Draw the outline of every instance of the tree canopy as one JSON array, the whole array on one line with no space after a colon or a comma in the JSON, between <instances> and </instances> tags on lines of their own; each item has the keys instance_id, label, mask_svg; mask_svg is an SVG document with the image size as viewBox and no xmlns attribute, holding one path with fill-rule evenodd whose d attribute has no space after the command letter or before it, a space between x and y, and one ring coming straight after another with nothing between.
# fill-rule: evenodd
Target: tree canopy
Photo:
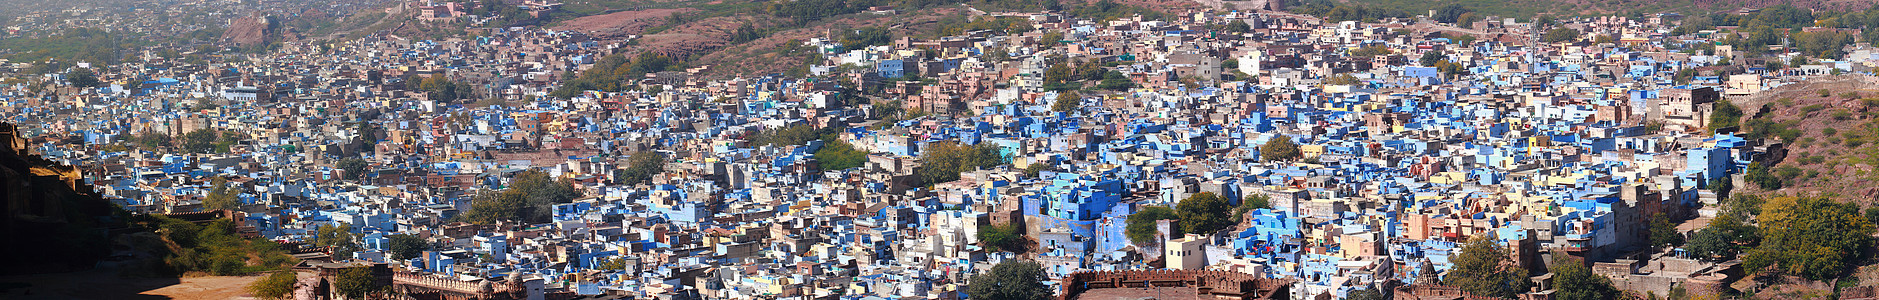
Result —
<instances>
[{"instance_id":1,"label":"tree canopy","mask_svg":"<svg viewBox=\"0 0 1879 300\"><path fill-rule=\"evenodd\" d=\"M1762 204L1761 214L1757 218L1762 236L1761 245L1746 255L1743 264L1746 270L1770 270L1815 280L1823 280L1837 277L1849 267L1872 243L1874 224L1866 219L1855 204L1839 203L1827 198L1784 196L1770 199Z\"/></svg>"},{"instance_id":2,"label":"tree canopy","mask_svg":"<svg viewBox=\"0 0 1879 300\"><path fill-rule=\"evenodd\" d=\"M1604 276L1593 273L1582 261L1566 256L1556 258L1549 268L1552 273L1555 291L1553 300L1592 300L1617 299L1622 293L1614 287L1610 279Z\"/></svg>"},{"instance_id":3,"label":"tree canopy","mask_svg":"<svg viewBox=\"0 0 1879 300\"><path fill-rule=\"evenodd\" d=\"M509 188L497 191L488 190L480 191L472 201L470 210L458 216L458 220L479 224L492 224L498 220L517 220L532 223L546 222L550 220L551 205L570 202L583 194L565 179L555 179L540 171L530 170L519 173L512 179Z\"/></svg>"},{"instance_id":4,"label":"tree canopy","mask_svg":"<svg viewBox=\"0 0 1879 300\"><path fill-rule=\"evenodd\" d=\"M250 283L247 287L248 291L257 297L265 299L282 299L293 292L295 284L297 280L295 272L289 271L273 272L262 279Z\"/></svg>"},{"instance_id":5,"label":"tree canopy","mask_svg":"<svg viewBox=\"0 0 1879 300\"><path fill-rule=\"evenodd\" d=\"M990 250L1008 252L1018 252L1022 250L1025 239L1022 233L1022 229L1014 223L1007 223L1005 224L981 227L977 233L977 237L980 245Z\"/></svg>"},{"instance_id":6,"label":"tree canopy","mask_svg":"<svg viewBox=\"0 0 1879 300\"><path fill-rule=\"evenodd\" d=\"M1279 135L1266 142L1259 150L1263 160L1272 161L1292 161L1303 157L1302 152L1289 136Z\"/></svg>"},{"instance_id":7,"label":"tree canopy","mask_svg":"<svg viewBox=\"0 0 1879 300\"><path fill-rule=\"evenodd\" d=\"M1023 260L1007 260L996 265L987 273L972 276L966 289L966 294L974 299L1003 300L1036 300L1047 299L1052 293L1044 283L1050 279L1041 265L1035 262Z\"/></svg>"},{"instance_id":8,"label":"tree canopy","mask_svg":"<svg viewBox=\"0 0 1879 300\"><path fill-rule=\"evenodd\" d=\"M1454 286L1475 294L1492 297L1512 298L1527 290L1532 283L1524 270L1513 264L1505 263L1511 259L1504 249L1493 239L1486 237L1477 237L1462 246L1460 254L1451 258L1453 266L1442 281L1447 285Z\"/></svg>"},{"instance_id":9,"label":"tree canopy","mask_svg":"<svg viewBox=\"0 0 1879 300\"><path fill-rule=\"evenodd\" d=\"M951 141L928 143L921 156L924 164L914 171L922 186L958 180L961 173L980 168L992 167L1005 163L1005 159L996 147L990 144L966 145Z\"/></svg>"},{"instance_id":10,"label":"tree canopy","mask_svg":"<svg viewBox=\"0 0 1879 300\"><path fill-rule=\"evenodd\" d=\"M1079 93L1072 91L1066 91L1058 94L1053 103L1052 107L1052 111L1059 112L1069 112L1077 109L1080 104L1081 96Z\"/></svg>"},{"instance_id":11,"label":"tree canopy","mask_svg":"<svg viewBox=\"0 0 1879 300\"><path fill-rule=\"evenodd\" d=\"M1190 196L1178 203L1175 209L1175 214L1179 220L1181 231L1185 233L1209 234L1233 226L1229 213L1232 209L1229 205L1227 200L1211 192L1202 192Z\"/></svg>"},{"instance_id":12,"label":"tree canopy","mask_svg":"<svg viewBox=\"0 0 1879 300\"><path fill-rule=\"evenodd\" d=\"M1157 232L1156 223L1157 220L1178 220L1174 210L1164 206L1147 206L1142 208L1128 217L1125 233L1132 242L1139 245L1152 243ZM1177 224L1174 229L1178 235L1179 227Z\"/></svg>"}]
</instances>

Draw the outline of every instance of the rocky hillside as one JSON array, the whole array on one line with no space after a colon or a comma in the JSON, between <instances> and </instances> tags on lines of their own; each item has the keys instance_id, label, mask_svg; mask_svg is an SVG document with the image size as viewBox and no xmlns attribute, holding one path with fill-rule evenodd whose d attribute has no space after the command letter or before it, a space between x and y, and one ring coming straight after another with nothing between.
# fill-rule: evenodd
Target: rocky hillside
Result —
<instances>
[{"instance_id":1,"label":"rocky hillside","mask_svg":"<svg viewBox=\"0 0 1879 300\"><path fill-rule=\"evenodd\" d=\"M1879 144L1879 101L1879 77L1847 75L1828 77L1782 87L1730 100L1746 114L1741 118L1741 133L1749 138L1762 137L1771 142L1786 142L1787 152L1759 170L1753 170L1745 177L1747 184L1742 189L1809 195L1835 195L1847 201L1870 203L1879 198L1879 185L1870 184L1879 180Z\"/></svg>"}]
</instances>

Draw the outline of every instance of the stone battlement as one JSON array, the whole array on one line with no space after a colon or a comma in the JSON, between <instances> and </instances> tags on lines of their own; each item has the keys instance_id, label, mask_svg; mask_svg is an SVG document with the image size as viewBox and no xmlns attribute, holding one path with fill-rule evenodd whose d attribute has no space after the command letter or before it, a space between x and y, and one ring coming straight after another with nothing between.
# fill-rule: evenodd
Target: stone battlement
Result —
<instances>
[{"instance_id":1,"label":"stone battlement","mask_svg":"<svg viewBox=\"0 0 1879 300\"><path fill-rule=\"evenodd\" d=\"M1292 280L1264 278L1251 274L1228 271L1200 270L1125 270L1123 271L1093 271L1073 273L1062 279L1063 283L1058 300L1075 299L1084 292L1095 289L1114 288L1178 287L1195 287L1200 294L1229 299L1269 299L1284 298Z\"/></svg>"}]
</instances>

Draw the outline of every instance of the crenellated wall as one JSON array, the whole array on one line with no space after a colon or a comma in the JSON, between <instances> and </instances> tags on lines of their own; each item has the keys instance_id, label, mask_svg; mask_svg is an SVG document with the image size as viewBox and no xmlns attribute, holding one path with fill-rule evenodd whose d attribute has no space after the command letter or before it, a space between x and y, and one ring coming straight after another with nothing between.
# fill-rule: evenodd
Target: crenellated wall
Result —
<instances>
[{"instance_id":1,"label":"crenellated wall","mask_svg":"<svg viewBox=\"0 0 1879 300\"><path fill-rule=\"evenodd\" d=\"M1200 294L1213 296L1226 299L1276 299L1285 298L1290 286L1291 280L1265 278L1255 275L1240 272L1205 270L1127 270L1123 271L1093 271L1073 273L1063 278L1058 300L1074 299L1088 290L1108 288L1175 287L1195 287Z\"/></svg>"}]
</instances>

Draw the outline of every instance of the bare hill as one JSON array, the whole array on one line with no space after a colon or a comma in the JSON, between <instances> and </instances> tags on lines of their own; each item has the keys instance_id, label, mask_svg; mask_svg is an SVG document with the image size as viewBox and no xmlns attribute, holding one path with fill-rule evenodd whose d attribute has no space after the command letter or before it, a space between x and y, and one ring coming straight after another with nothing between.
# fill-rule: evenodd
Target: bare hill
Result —
<instances>
[{"instance_id":1,"label":"bare hill","mask_svg":"<svg viewBox=\"0 0 1879 300\"><path fill-rule=\"evenodd\" d=\"M1871 183L1879 180L1879 134L1879 77L1847 75L1826 77L1788 85L1732 100L1744 113L1742 130L1745 135L1766 137L1768 141L1787 141L1785 155L1770 158L1769 172L1781 183L1777 193L1836 195L1846 201L1871 204L1879 195L1879 186ZM1762 191L1752 179L1745 188Z\"/></svg>"}]
</instances>

